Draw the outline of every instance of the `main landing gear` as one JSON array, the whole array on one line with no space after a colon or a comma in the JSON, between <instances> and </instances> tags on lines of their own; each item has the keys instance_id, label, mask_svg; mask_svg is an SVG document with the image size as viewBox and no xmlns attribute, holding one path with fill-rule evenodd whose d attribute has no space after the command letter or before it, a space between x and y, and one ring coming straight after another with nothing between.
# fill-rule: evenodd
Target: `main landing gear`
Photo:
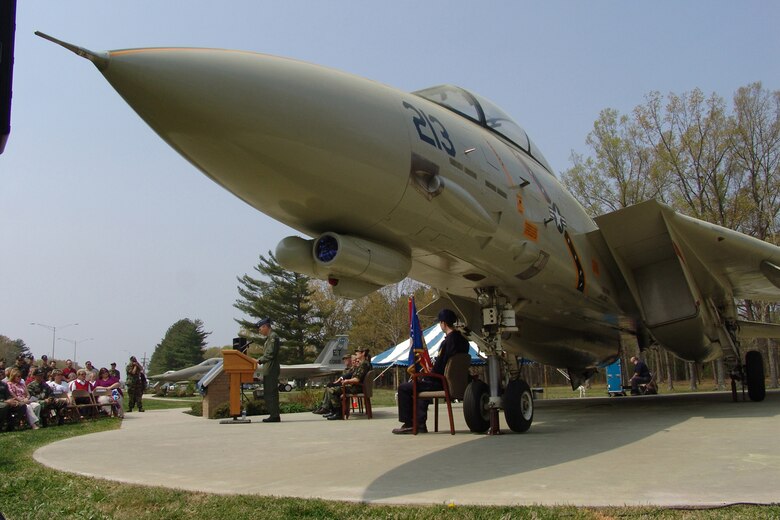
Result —
<instances>
[{"instance_id":1,"label":"main landing gear","mask_svg":"<svg viewBox=\"0 0 780 520\"><path fill-rule=\"evenodd\" d=\"M764 368L762 354L758 351L753 350L746 353L744 365L740 365L731 371L731 384L732 394L734 401L738 401L737 385L737 381L741 381L743 385L743 399L744 397L744 390L746 385L749 399L755 402L759 402L764 400L766 393Z\"/></svg>"},{"instance_id":2,"label":"main landing gear","mask_svg":"<svg viewBox=\"0 0 780 520\"><path fill-rule=\"evenodd\" d=\"M508 304L500 305L500 297L494 288L480 293L478 298L483 314L483 337L469 332L468 339L475 341L488 356L488 384L482 381L472 381L466 388L463 406L465 420L471 432L496 435L501 433L499 425L499 410L503 409L506 422L512 431L520 433L527 431L533 422L534 404L532 392L528 384L520 378L516 358L506 355L501 345L501 333L516 330L514 310Z\"/></svg>"}]
</instances>

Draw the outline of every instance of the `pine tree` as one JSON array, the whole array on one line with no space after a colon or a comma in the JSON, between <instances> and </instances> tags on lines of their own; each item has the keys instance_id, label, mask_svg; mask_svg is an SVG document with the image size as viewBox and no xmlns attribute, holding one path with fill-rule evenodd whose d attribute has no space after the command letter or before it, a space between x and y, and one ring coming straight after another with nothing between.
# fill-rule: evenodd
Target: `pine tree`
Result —
<instances>
[{"instance_id":1,"label":"pine tree","mask_svg":"<svg viewBox=\"0 0 780 520\"><path fill-rule=\"evenodd\" d=\"M255 334L256 330L254 324L259 318L270 317L273 322L273 328L282 340L280 359L283 363L301 363L313 360L321 349L324 343L321 333L321 318L311 304L312 291L309 287L309 277L283 269L269 250L268 257L261 254L259 264L253 269L262 276L256 279L246 274L238 279L239 283L238 290L240 297L233 306L245 314L250 318L236 320L245 330Z\"/></svg>"},{"instance_id":2,"label":"pine tree","mask_svg":"<svg viewBox=\"0 0 780 520\"><path fill-rule=\"evenodd\" d=\"M206 344L205 339L211 333L203 331L203 324L201 320L182 319L173 324L167 331L162 341L156 347L149 364L149 374L156 374L162 373L168 370L178 370L199 363L203 360L203 350Z\"/></svg>"},{"instance_id":3,"label":"pine tree","mask_svg":"<svg viewBox=\"0 0 780 520\"><path fill-rule=\"evenodd\" d=\"M20 339L12 340L8 337L0 334L0 359L5 359L6 363L6 366L12 366L18 356L24 354L29 354L30 352L24 341Z\"/></svg>"}]
</instances>

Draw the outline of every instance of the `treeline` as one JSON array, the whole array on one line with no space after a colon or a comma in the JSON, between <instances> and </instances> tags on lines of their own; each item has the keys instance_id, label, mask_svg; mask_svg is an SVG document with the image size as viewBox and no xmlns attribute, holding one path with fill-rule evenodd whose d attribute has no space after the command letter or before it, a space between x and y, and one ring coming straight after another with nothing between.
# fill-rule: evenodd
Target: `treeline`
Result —
<instances>
[{"instance_id":1,"label":"treeline","mask_svg":"<svg viewBox=\"0 0 780 520\"><path fill-rule=\"evenodd\" d=\"M650 199L656 199L687 215L733 229L778 245L777 229L780 212L780 91L769 91L758 82L737 89L730 104L716 94L705 95L699 88L682 94L650 92L643 103L625 115L609 107L601 112L586 140L590 151L588 155L573 153L571 159L573 166L562 175L562 181L594 216L613 211ZM747 320L776 322L777 306L753 301L742 301L739 306L741 315ZM747 347L762 350L769 367L770 387L778 387L778 349L774 343L760 340ZM670 355L662 350L653 361L670 385L676 369ZM702 367L690 365L687 369L691 386L695 385ZM723 367L717 363L718 376L722 385Z\"/></svg>"}]
</instances>

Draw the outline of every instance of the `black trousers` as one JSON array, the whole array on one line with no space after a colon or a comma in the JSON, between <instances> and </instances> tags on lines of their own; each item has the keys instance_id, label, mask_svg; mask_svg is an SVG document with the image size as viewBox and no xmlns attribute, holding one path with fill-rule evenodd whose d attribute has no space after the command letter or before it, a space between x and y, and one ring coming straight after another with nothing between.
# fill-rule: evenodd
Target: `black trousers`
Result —
<instances>
[{"instance_id":1,"label":"black trousers","mask_svg":"<svg viewBox=\"0 0 780 520\"><path fill-rule=\"evenodd\" d=\"M399 385L398 390L398 405L399 421L408 426L413 424L413 382L406 382ZM427 410L431 399L418 399L417 412L418 426L425 426L427 419ZM425 391L434 391L441 390L441 385L439 381L423 378L418 380L417 387L418 393Z\"/></svg>"}]
</instances>

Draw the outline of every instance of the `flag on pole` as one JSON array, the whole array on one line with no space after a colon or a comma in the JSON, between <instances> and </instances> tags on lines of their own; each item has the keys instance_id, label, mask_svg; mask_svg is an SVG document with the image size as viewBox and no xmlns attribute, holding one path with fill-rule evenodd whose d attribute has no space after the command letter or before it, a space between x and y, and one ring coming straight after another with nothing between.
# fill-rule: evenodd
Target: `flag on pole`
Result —
<instances>
[{"instance_id":1,"label":"flag on pole","mask_svg":"<svg viewBox=\"0 0 780 520\"><path fill-rule=\"evenodd\" d=\"M417 314L415 302L413 296L409 300L410 343L409 356L409 365L407 372L411 374L422 372L423 373L428 373L432 372L432 364L424 338Z\"/></svg>"}]
</instances>

